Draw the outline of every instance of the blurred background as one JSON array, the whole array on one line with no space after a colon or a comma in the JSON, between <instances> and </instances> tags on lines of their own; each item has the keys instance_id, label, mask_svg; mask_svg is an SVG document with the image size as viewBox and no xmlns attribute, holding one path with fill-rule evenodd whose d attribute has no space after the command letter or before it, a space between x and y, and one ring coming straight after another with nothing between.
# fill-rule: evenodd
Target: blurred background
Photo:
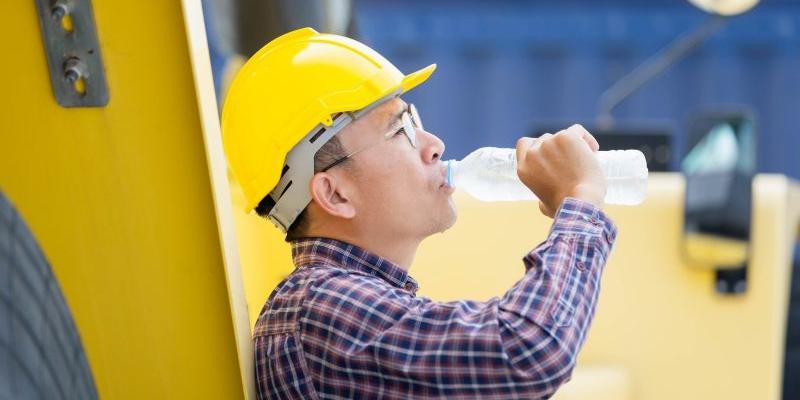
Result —
<instances>
[{"instance_id":1,"label":"blurred background","mask_svg":"<svg viewBox=\"0 0 800 400\"><path fill-rule=\"evenodd\" d=\"M800 0L767 0L741 14L723 21L684 0L570 0L548 1L503 0L313 1L243 1L204 0L217 91L222 95L226 62L234 53L249 56L274 37L289 30L305 26L345 34L365 42L406 72L437 62L436 76L421 90L413 91L405 97L417 105L428 129L444 139L449 157L459 159L481 146L511 147L518 137L561 129L578 122L600 137L601 148L618 148L637 141L651 163L651 170L677 170L690 120L704 114L724 111L750 114L758 123L757 170L800 177L800 131L797 127L800 93ZM602 100L615 83L674 44L694 34L686 48L667 60L668 64L607 112ZM612 117L604 125L603 115Z\"/></svg>"},{"instance_id":2,"label":"blurred background","mask_svg":"<svg viewBox=\"0 0 800 400\"><path fill-rule=\"evenodd\" d=\"M446 158L460 159L482 146L513 147L518 138L556 131L579 122L597 137L602 150L635 148L644 152L650 172L679 172L685 179L685 193L676 188L661 192L658 178L651 180L651 202L665 201L642 213L611 213L626 231L626 225L642 230L646 239L638 242L627 236L617 251L617 269L640 263L650 254L659 254L656 265L695 264L705 264L717 297L689 293L684 277L662 276L657 268L640 276L608 277L612 290L616 279L622 285L615 294L604 294L606 307L583 355L591 370L576 381L599 381L600 385L568 386L567 398L674 398L648 372L676 382L681 377L664 372L668 346L697 346L717 335L726 336L711 353L698 352L699 363L720 373L686 385L689 398L732 398L714 387L752 374L720 372L719 363L759 365L745 355L730 360L724 348L740 346L734 336L747 334L736 323L728 324L715 307L725 307L730 298L746 297L754 274L747 267L757 252L751 247L752 181L757 174L774 173L798 179L800 175L800 1L630 0L487 1L471 0L235 1L203 0L216 91L221 108L228 82L243 61L275 36L303 26L353 37L370 45L406 73L435 62L439 67L430 81L404 97L418 106L427 130L441 137L447 146ZM513 283L515 275L467 269L483 286L462 280L460 271L439 267L452 259L441 254L448 243L434 238L422 251L415 267L425 294L436 298L489 297ZM524 249L528 240L512 245L520 210L493 207L490 211L463 198L458 205L464 215L449 239L481 247ZM764 376L783 377L780 391L771 394L749 386L761 399L781 392L784 399L800 399L800 293L794 284L785 314L786 341L780 352L783 366ZM721 319L701 322L686 316L666 317L684 307L664 305L664 319L649 320L647 314L665 299L648 302L648 295L660 279L667 288L664 297L686 296L687 306L702 310L704 300L712 301L697 317L709 313ZM625 357L623 314L634 316L653 330L634 328L628 343L649 342L657 349L640 351L642 364L631 372L608 359L630 367L637 356ZM794 282L800 280L800 245L792 235L784 252L794 267ZM473 235L496 224L510 227L494 242ZM476 250L465 258L475 264L505 261ZM677 334L672 345L664 328L673 324L689 324L687 336ZM628 305L635 292L629 285L640 285L640 307ZM677 189L679 209L670 215L671 203ZM490 217L479 222L471 220L469 212ZM671 216L660 222L652 216L659 211ZM717 332L703 339L695 329ZM651 382L637 388L636 375ZM673 245L672 230L684 233ZM645 254L629 249L636 244ZM628 384L637 389L618 389Z\"/></svg>"}]
</instances>

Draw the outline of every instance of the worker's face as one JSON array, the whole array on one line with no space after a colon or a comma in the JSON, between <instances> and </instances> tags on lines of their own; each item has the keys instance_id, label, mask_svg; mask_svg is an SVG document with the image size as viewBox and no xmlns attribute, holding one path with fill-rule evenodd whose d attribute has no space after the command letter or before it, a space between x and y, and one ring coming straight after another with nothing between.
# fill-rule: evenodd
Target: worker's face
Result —
<instances>
[{"instance_id":1,"label":"worker's face","mask_svg":"<svg viewBox=\"0 0 800 400\"><path fill-rule=\"evenodd\" d=\"M382 230L377 233L420 240L435 233L444 231L453 225L456 219L456 212L452 197L452 189L445 185L445 171L441 158L445 148L444 143L436 136L419 128L415 129L416 149L402 132L385 139L387 133L399 131L404 126L400 114L408 108L403 100L396 98L381 105L353 123L352 128L341 134L340 138L345 148L350 152L367 147L351 159L352 167L357 194L353 199L359 224L369 231Z\"/></svg>"}]
</instances>

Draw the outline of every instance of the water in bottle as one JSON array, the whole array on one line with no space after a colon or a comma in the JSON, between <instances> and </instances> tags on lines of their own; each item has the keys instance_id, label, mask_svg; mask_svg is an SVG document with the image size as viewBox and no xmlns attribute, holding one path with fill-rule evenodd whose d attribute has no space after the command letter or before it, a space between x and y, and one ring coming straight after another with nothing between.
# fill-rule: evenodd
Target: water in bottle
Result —
<instances>
[{"instance_id":1,"label":"water in bottle","mask_svg":"<svg viewBox=\"0 0 800 400\"><path fill-rule=\"evenodd\" d=\"M475 150L461 161L453 160L446 161L447 175L447 185L460 188L481 201L505 201L536 200L535 195L520 181L516 172L517 167L516 150L512 148L503 148L486 147ZM636 205L641 203L646 195L648 171L644 155L639 150L613 150L595 152L607 181L607 190L605 202L609 204L628 205Z\"/></svg>"}]
</instances>

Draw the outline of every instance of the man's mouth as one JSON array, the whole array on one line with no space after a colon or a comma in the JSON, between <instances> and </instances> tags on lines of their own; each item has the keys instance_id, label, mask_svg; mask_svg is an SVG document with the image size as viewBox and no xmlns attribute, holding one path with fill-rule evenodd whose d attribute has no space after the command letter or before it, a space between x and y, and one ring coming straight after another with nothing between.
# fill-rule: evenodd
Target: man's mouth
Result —
<instances>
[{"instance_id":1,"label":"man's mouth","mask_svg":"<svg viewBox=\"0 0 800 400\"><path fill-rule=\"evenodd\" d=\"M449 187L448 182L448 168L446 164L446 162L443 166L442 171L440 176L441 182L439 187L440 189L444 187Z\"/></svg>"},{"instance_id":2,"label":"man's mouth","mask_svg":"<svg viewBox=\"0 0 800 400\"><path fill-rule=\"evenodd\" d=\"M439 186L439 190L441 190L445 192L450 195L454 193L455 192L455 188L448 185L446 181L443 181Z\"/></svg>"}]
</instances>

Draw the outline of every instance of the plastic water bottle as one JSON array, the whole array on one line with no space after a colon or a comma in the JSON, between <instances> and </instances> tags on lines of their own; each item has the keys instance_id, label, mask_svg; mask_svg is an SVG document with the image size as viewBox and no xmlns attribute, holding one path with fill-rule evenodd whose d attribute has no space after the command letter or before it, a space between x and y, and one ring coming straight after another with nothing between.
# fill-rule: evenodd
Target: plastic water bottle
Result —
<instances>
[{"instance_id":1,"label":"plastic water bottle","mask_svg":"<svg viewBox=\"0 0 800 400\"><path fill-rule=\"evenodd\" d=\"M518 179L517 170L516 149L485 147L475 150L461 161L453 160L446 161L448 186L460 188L479 200L486 201L507 201L536 200L535 194ZM640 150L613 150L595 152L608 184L605 200L606 204L633 205L640 204L646 196L648 171L645 158Z\"/></svg>"}]
</instances>

